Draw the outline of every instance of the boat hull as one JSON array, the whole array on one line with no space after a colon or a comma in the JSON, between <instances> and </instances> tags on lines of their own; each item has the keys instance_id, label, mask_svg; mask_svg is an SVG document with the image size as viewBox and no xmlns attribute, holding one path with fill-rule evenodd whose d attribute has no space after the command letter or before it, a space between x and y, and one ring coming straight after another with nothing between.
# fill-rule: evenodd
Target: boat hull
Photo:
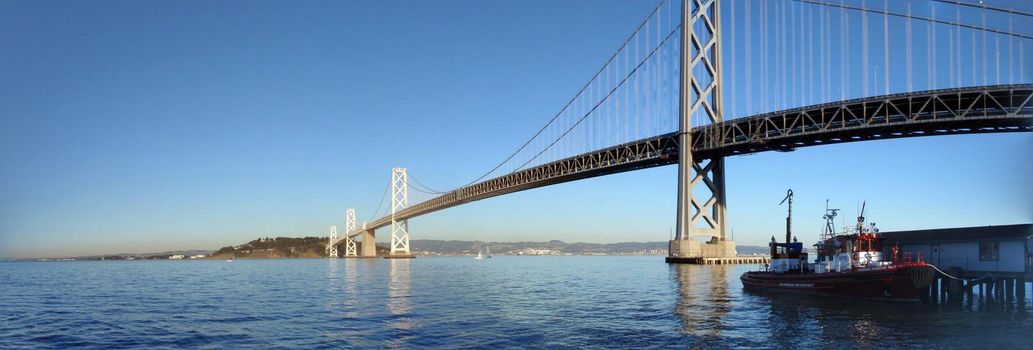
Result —
<instances>
[{"instance_id":1,"label":"boat hull","mask_svg":"<svg viewBox=\"0 0 1033 350\"><path fill-rule=\"evenodd\" d=\"M920 291L931 283L934 272L931 267L924 264L916 264L905 266L895 266L872 269L837 272L797 274L779 274L757 271L744 273L740 278L745 289L752 292L773 292L795 294L837 296L878 300L905 301L920 301Z\"/></svg>"}]
</instances>

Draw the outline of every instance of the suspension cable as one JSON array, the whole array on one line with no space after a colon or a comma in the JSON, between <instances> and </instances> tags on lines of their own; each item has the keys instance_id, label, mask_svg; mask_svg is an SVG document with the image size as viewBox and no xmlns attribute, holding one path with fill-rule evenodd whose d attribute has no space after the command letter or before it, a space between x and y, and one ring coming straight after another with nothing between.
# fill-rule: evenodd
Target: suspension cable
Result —
<instances>
[{"instance_id":1,"label":"suspension cable","mask_svg":"<svg viewBox=\"0 0 1033 350\"><path fill-rule=\"evenodd\" d=\"M618 90L632 76L656 53L658 49L664 45L672 36L680 30L682 26L678 25L655 47L649 53L634 69L630 72L596 104L556 139L547 146L517 168L519 170L537 158L552 147L566 136L576 127L594 112L604 102Z\"/></svg>"},{"instance_id":2,"label":"suspension cable","mask_svg":"<svg viewBox=\"0 0 1033 350\"><path fill-rule=\"evenodd\" d=\"M410 174L407 179L414 181L417 186L412 186L412 184L408 184L415 189L419 190L418 187L422 187L422 189L430 192L426 192L422 191L421 192L429 194L443 194L447 193L447 192L435 190L425 185L419 181Z\"/></svg>"},{"instance_id":3,"label":"suspension cable","mask_svg":"<svg viewBox=\"0 0 1033 350\"><path fill-rule=\"evenodd\" d=\"M1009 8L988 5L982 2L979 4L967 3L956 0L932 0L930 1L950 4L960 6L978 8L988 10L1029 17L1033 17L1033 13L1025 12Z\"/></svg>"},{"instance_id":4,"label":"suspension cable","mask_svg":"<svg viewBox=\"0 0 1033 350\"><path fill-rule=\"evenodd\" d=\"M374 213L368 220L365 221L369 222L372 221L378 217L380 216L380 212L387 197L388 192L391 186L391 181L389 180L384 189L384 191L381 197L381 201Z\"/></svg>"},{"instance_id":5,"label":"suspension cable","mask_svg":"<svg viewBox=\"0 0 1033 350\"><path fill-rule=\"evenodd\" d=\"M865 12L875 13L904 18L910 18L940 24L951 25L974 30L1010 36L1029 40L1033 40L1033 35L1022 33L1018 33L973 25L945 20L912 15L911 16L894 12L867 8L862 8L854 6L843 4L830 3L816 0L790 0L798 2L815 5L834 7Z\"/></svg>"},{"instance_id":6,"label":"suspension cable","mask_svg":"<svg viewBox=\"0 0 1033 350\"><path fill-rule=\"evenodd\" d=\"M661 0L658 4L640 25L624 41L616 51L582 88L567 102L561 110L557 113L541 128L529 139L521 146L504 160L490 170L474 180L460 187L468 186L477 182L483 179L497 170L512 159L536 139L571 106L606 69L619 55L627 46L630 42L659 10L660 8L667 0Z\"/></svg>"}]
</instances>

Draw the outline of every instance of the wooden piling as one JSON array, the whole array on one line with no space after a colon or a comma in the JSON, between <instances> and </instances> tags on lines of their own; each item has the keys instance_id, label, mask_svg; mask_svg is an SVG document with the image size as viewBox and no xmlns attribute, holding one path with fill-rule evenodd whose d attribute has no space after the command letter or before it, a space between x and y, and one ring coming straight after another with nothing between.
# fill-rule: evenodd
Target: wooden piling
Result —
<instances>
[{"instance_id":1,"label":"wooden piling","mask_svg":"<svg viewBox=\"0 0 1033 350\"><path fill-rule=\"evenodd\" d=\"M948 280L949 286L949 300L953 303L962 301L961 289L963 288L962 281L957 279L952 279ZM963 270L959 267L952 267L948 269L949 273L953 276L963 276Z\"/></svg>"},{"instance_id":2,"label":"wooden piling","mask_svg":"<svg viewBox=\"0 0 1033 350\"><path fill-rule=\"evenodd\" d=\"M1006 302L1010 303L1014 302L1015 295L1015 291L1014 278L1005 279L1005 298Z\"/></svg>"},{"instance_id":3,"label":"wooden piling","mask_svg":"<svg viewBox=\"0 0 1033 350\"><path fill-rule=\"evenodd\" d=\"M993 293L995 302L999 302L1003 301L1003 286L1002 279L996 278L995 278L993 287L994 291Z\"/></svg>"},{"instance_id":4,"label":"wooden piling","mask_svg":"<svg viewBox=\"0 0 1033 350\"><path fill-rule=\"evenodd\" d=\"M964 287L965 293L965 297L964 297L969 304L973 303L974 293L973 288L975 288L975 285L971 282L967 282Z\"/></svg>"},{"instance_id":5,"label":"wooden piling","mask_svg":"<svg viewBox=\"0 0 1033 350\"><path fill-rule=\"evenodd\" d=\"M1025 277L1021 276L1017 280L1016 290L1017 298L1017 302L1020 304L1025 304L1026 297L1025 286L1026 282L1025 281Z\"/></svg>"},{"instance_id":6,"label":"wooden piling","mask_svg":"<svg viewBox=\"0 0 1033 350\"><path fill-rule=\"evenodd\" d=\"M933 279L933 283L930 287L929 292L929 300L934 304L940 303L940 277L938 276Z\"/></svg>"}]
</instances>

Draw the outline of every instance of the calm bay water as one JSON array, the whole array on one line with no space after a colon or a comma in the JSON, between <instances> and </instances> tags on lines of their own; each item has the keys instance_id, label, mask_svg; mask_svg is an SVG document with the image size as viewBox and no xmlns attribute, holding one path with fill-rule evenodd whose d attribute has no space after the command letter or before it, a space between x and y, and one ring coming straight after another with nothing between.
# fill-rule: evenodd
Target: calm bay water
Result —
<instances>
[{"instance_id":1,"label":"calm bay water","mask_svg":"<svg viewBox=\"0 0 1033 350\"><path fill-rule=\"evenodd\" d=\"M1033 305L916 305L766 296L744 293L737 277L754 266L697 266L664 264L661 257L497 257L487 260L453 257L406 260L362 259L186 261L0 262L0 348L204 348L417 348L546 347L550 348L649 347L667 348L704 347L852 348L868 347L981 348L1003 346L1010 349L1033 348Z\"/></svg>"}]
</instances>

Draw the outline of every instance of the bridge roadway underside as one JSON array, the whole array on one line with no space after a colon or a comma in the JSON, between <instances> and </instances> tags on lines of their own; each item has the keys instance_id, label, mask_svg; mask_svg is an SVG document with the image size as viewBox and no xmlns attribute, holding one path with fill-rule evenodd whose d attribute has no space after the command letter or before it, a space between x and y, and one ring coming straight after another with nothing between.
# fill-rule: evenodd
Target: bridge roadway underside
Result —
<instances>
[{"instance_id":1,"label":"bridge roadway underside","mask_svg":"<svg viewBox=\"0 0 1033 350\"><path fill-rule=\"evenodd\" d=\"M692 129L693 159L699 160L769 151L790 151L796 148L829 144L893 138L999 132L1033 132L1033 84L939 90L874 97L824 104L758 115ZM470 202L515 192L577 180L678 163L678 133L669 133L574 156L512 173L458 189L410 207L397 214L399 221ZM366 224L372 230L390 224L389 215ZM346 234L349 238L360 234L360 230Z\"/></svg>"}]
</instances>

